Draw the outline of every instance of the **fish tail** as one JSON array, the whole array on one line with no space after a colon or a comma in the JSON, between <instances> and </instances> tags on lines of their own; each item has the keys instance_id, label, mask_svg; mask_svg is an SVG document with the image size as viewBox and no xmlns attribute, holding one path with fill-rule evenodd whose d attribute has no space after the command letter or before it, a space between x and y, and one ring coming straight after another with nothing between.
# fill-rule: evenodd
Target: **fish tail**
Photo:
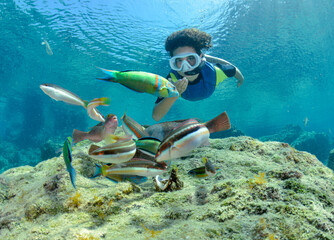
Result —
<instances>
[{"instance_id":1,"label":"fish tail","mask_svg":"<svg viewBox=\"0 0 334 240\"><path fill-rule=\"evenodd\" d=\"M120 71L106 70L108 69L98 68L103 71L106 75L107 73L107 76L103 78L96 78L99 80L109 81L114 82L118 82L116 81L117 77L117 73Z\"/></svg>"},{"instance_id":2,"label":"fish tail","mask_svg":"<svg viewBox=\"0 0 334 240\"><path fill-rule=\"evenodd\" d=\"M74 129L72 135L72 137L74 141L74 143L77 143L86 139L87 139L87 137L88 133L86 132L81 131L76 129Z\"/></svg>"},{"instance_id":3,"label":"fish tail","mask_svg":"<svg viewBox=\"0 0 334 240\"><path fill-rule=\"evenodd\" d=\"M96 168L94 173L92 177L89 178L95 178L102 175L102 166L98 164L95 163Z\"/></svg>"},{"instance_id":4,"label":"fish tail","mask_svg":"<svg viewBox=\"0 0 334 240\"><path fill-rule=\"evenodd\" d=\"M71 182L74 188L76 189L75 183L76 179L76 172L74 168L73 167L71 168L69 174L70 172L70 176Z\"/></svg>"},{"instance_id":5,"label":"fish tail","mask_svg":"<svg viewBox=\"0 0 334 240\"><path fill-rule=\"evenodd\" d=\"M111 101L110 98L106 97L102 97L100 98L96 98L92 100L89 103L88 101L87 107L90 106L94 105L95 106L100 106L100 105L104 106L109 105Z\"/></svg>"},{"instance_id":6,"label":"fish tail","mask_svg":"<svg viewBox=\"0 0 334 240\"><path fill-rule=\"evenodd\" d=\"M231 128L231 126L229 118L226 112L224 112L222 113L213 119L206 122L204 124L209 130L210 133L212 133L227 130Z\"/></svg>"},{"instance_id":7,"label":"fish tail","mask_svg":"<svg viewBox=\"0 0 334 240\"><path fill-rule=\"evenodd\" d=\"M100 97L100 100L102 104L100 105L109 105L111 101L110 98L106 97L102 97L101 99Z\"/></svg>"}]
</instances>

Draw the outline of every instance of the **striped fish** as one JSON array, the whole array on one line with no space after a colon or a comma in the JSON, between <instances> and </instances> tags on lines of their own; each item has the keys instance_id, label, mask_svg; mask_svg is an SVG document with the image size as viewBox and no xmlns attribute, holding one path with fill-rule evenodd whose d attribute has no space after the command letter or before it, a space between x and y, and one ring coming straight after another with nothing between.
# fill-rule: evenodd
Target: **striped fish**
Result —
<instances>
[{"instance_id":1,"label":"striped fish","mask_svg":"<svg viewBox=\"0 0 334 240\"><path fill-rule=\"evenodd\" d=\"M174 130L169 133L161 143L158 149L157 153L155 157L158 162L169 160L185 156L194 149L200 146L209 144L209 136L210 134L208 128L204 125L193 119L190 119L177 126Z\"/></svg>"},{"instance_id":2,"label":"striped fish","mask_svg":"<svg viewBox=\"0 0 334 240\"><path fill-rule=\"evenodd\" d=\"M105 118L104 117L96 108L98 106L108 106L110 103L110 99L106 97L101 97L103 98L98 98L94 99L88 103L87 108L87 112L89 116L93 119L97 121L104 122L105 122Z\"/></svg>"},{"instance_id":3,"label":"striped fish","mask_svg":"<svg viewBox=\"0 0 334 240\"><path fill-rule=\"evenodd\" d=\"M110 166L106 165L104 165L94 164L96 165L96 169L94 175L91 177L89 178L95 178L99 176L103 176L112 181L116 183L123 182L132 182L136 184L139 184L147 181L148 178L144 176L126 175L107 174L106 171Z\"/></svg>"},{"instance_id":4,"label":"striped fish","mask_svg":"<svg viewBox=\"0 0 334 240\"><path fill-rule=\"evenodd\" d=\"M131 136L132 134L133 139L138 140L138 139L143 137L147 137L148 135L142 126L139 124L134 120L126 115L126 113L121 117L122 127L123 129L126 134L127 135Z\"/></svg>"},{"instance_id":5,"label":"striped fish","mask_svg":"<svg viewBox=\"0 0 334 240\"><path fill-rule=\"evenodd\" d=\"M71 137L68 137L65 141L63 147L63 158L66 165L67 171L69 172L70 176L71 182L74 188L76 189L75 185L76 177L76 172L71 163L72 163L72 155L71 153L73 145L73 142Z\"/></svg>"},{"instance_id":6,"label":"striped fish","mask_svg":"<svg viewBox=\"0 0 334 240\"><path fill-rule=\"evenodd\" d=\"M103 165L101 168L97 167L96 171L93 176L94 177L100 176L100 175L104 176L121 175L140 176L144 176L146 177L159 175L165 173L167 170L167 165L163 163L159 163L152 161L144 159L133 158L130 161L119 164L107 165Z\"/></svg>"},{"instance_id":7,"label":"striped fish","mask_svg":"<svg viewBox=\"0 0 334 240\"><path fill-rule=\"evenodd\" d=\"M143 92L151 94L160 97L166 98L171 97L175 97L180 96L175 86L166 79L161 76L155 74L139 71L116 71L99 68L108 76L104 78L98 78L99 80L103 80L122 84L124 86L134 91L143 93Z\"/></svg>"},{"instance_id":8,"label":"striped fish","mask_svg":"<svg viewBox=\"0 0 334 240\"><path fill-rule=\"evenodd\" d=\"M102 147L92 144L88 152L89 156L99 161L106 163L122 163L128 161L135 155L136 151L136 146L135 141L131 140L126 142L122 141L121 141L107 145Z\"/></svg>"},{"instance_id":9,"label":"striped fish","mask_svg":"<svg viewBox=\"0 0 334 240\"><path fill-rule=\"evenodd\" d=\"M220 169L216 167L205 157L204 156L203 161L205 164L205 166L204 166L190 170L188 173L189 174L197 178L209 177L212 176L216 175L216 172Z\"/></svg>"}]
</instances>

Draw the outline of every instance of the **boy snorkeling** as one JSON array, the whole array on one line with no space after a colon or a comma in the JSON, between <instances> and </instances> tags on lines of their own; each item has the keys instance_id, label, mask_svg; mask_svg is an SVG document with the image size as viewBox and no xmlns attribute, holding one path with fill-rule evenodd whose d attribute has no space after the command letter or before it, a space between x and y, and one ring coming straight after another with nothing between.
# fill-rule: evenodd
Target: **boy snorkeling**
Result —
<instances>
[{"instance_id":1,"label":"boy snorkeling","mask_svg":"<svg viewBox=\"0 0 334 240\"><path fill-rule=\"evenodd\" d=\"M238 87L243 83L244 77L237 67L225 60L202 53L201 49L208 49L212 47L211 40L212 38L209 34L194 28L177 31L173 33L166 39L165 46L166 51L170 53L171 58L169 62L170 64L171 70L167 78L174 84L182 98L191 101L198 101L210 97L213 93L217 85L227 78L234 77L237 79ZM179 97L171 97L169 98L158 98L154 107L152 116L154 120L158 121L162 119L177 99Z\"/></svg>"}]
</instances>

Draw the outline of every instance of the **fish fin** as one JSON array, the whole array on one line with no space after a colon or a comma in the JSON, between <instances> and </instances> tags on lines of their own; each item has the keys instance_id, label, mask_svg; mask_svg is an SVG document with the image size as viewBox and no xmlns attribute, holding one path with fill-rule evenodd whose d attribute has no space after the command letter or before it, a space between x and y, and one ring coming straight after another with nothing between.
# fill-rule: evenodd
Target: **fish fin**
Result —
<instances>
[{"instance_id":1,"label":"fish fin","mask_svg":"<svg viewBox=\"0 0 334 240\"><path fill-rule=\"evenodd\" d=\"M102 78L96 78L97 80L101 80L106 81L113 82L117 83L114 78L108 77L104 77Z\"/></svg>"},{"instance_id":2,"label":"fish fin","mask_svg":"<svg viewBox=\"0 0 334 240\"><path fill-rule=\"evenodd\" d=\"M74 143L77 143L86 139L87 139L87 134L89 133L81 131L76 129L74 129L72 135L72 137L74 141Z\"/></svg>"},{"instance_id":3,"label":"fish fin","mask_svg":"<svg viewBox=\"0 0 334 240\"><path fill-rule=\"evenodd\" d=\"M111 101L110 98L106 97L102 97L100 98L96 98L90 101L87 105L88 106L89 104L93 104L97 102L98 102L98 105L96 106L105 106L109 105Z\"/></svg>"},{"instance_id":4,"label":"fish fin","mask_svg":"<svg viewBox=\"0 0 334 240\"><path fill-rule=\"evenodd\" d=\"M170 159L165 162L167 166L167 168L171 166L172 162L172 159Z\"/></svg>"},{"instance_id":5,"label":"fish fin","mask_svg":"<svg viewBox=\"0 0 334 240\"><path fill-rule=\"evenodd\" d=\"M168 152L169 158L169 160L170 162L172 158L171 157L172 144L171 143L167 144L169 145ZM174 146L173 149L175 148Z\"/></svg>"},{"instance_id":6,"label":"fish fin","mask_svg":"<svg viewBox=\"0 0 334 240\"><path fill-rule=\"evenodd\" d=\"M74 188L76 189L75 183L76 179L76 172L74 168L72 167L69 173L70 173L70 176L71 182Z\"/></svg>"},{"instance_id":7,"label":"fish fin","mask_svg":"<svg viewBox=\"0 0 334 240\"><path fill-rule=\"evenodd\" d=\"M111 101L110 98L106 97L103 97L99 99L102 101L103 105L110 105Z\"/></svg>"},{"instance_id":8,"label":"fish fin","mask_svg":"<svg viewBox=\"0 0 334 240\"><path fill-rule=\"evenodd\" d=\"M112 134L107 134L109 135L105 136L104 140L107 144L111 144L117 142L117 138L118 139L116 135Z\"/></svg>"},{"instance_id":9,"label":"fish fin","mask_svg":"<svg viewBox=\"0 0 334 240\"><path fill-rule=\"evenodd\" d=\"M100 147L94 144L92 144L89 149L88 152L89 156L90 155L96 150L100 148Z\"/></svg>"},{"instance_id":10,"label":"fish fin","mask_svg":"<svg viewBox=\"0 0 334 240\"><path fill-rule=\"evenodd\" d=\"M212 133L227 130L231 128L231 126L229 118L226 112L224 112L222 113L211 120L208 121L203 124L208 128L210 133Z\"/></svg>"},{"instance_id":11,"label":"fish fin","mask_svg":"<svg viewBox=\"0 0 334 240\"><path fill-rule=\"evenodd\" d=\"M207 157L203 157L202 160L205 165L208 161L208 158Z\"/></svg>"},{"instance_id":12,"label":"fish fin","mask_svg":"<svg viewBox=\"0 0 334 240\"><path fill-rule=\"evenodd\" d=\"M89 177L89 178L93 179L91 178L95 178L102 175L102 166L98 164L95 163L96 168L94 173L93 176Z\"/></svg>"},{"instance_id":13,"label":"fish fin","mask_svg":"<svg viewBox=\"0 0 334 240\"><path fill-rule=\"evenodd\" d=\"M122 84L123 86L129 89L138 93L145 93L142 91L138 91L137 89L131 88L128 86Z\"/></svg>"},{"instance_id":14,"label":"fish fin","mask_svg":"<svg viewBox=\"0 0 334 240\"><path fill-rule=\"evenodd\" d=\"M98 67L101 71L108 75L110 80L113 79L113 80L117 78L116 74L120 72L119 71L111 70L106 69ZM104 80L103 78L102 80Z\"/></svg>"}]
</instances>

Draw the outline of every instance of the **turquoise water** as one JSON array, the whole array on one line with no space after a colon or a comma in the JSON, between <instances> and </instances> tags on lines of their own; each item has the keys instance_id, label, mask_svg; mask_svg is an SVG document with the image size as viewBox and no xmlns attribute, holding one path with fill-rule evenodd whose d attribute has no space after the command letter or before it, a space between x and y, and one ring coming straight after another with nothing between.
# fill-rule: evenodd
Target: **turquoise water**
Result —
<instances>
[{"instance_id":1,"label":"turquoise water","mask_svg":"<svg viewBox=\"0 0 334 240\"><path fill-rule=\"evenodd\" d=\"M103 114L114 113L120 118L125 112L139 123L153 124L152 111L156 98L150 95L136 93L120 85L95 80L103 75L95 66L117 70L138 70L155 73L165 76L169 72L168 55L164 49L164 42L169 33L186 28L195 27L212 35L213 47L207 53L227 60L237 66L246 78L241 88L236 88L235 78L226 80L209 99L197 102L178 101L163 120L170 120L196 117L207 120L224 111L228 112L232 124L247 135L257 137L274 134L288 124L299 125L303 130L321 132L333 138L334 68L334 22L332 18L334 2L330 0L270 1L189 1L133 1L49 1L5 0L0 3L0 80L1 84L0 105L0 117L1 159L2 165L15 166L38 163L40 156L40 147L49 139L63 139L72 133L73 127L84 131L97 123L88 117L83 108L53 101L40 90L39 85L45 83L57 84L77 94L87 100L104 96L111 97L111 106L98 108ZM41 45L45 38L54 52L51 56L46 53L45 45ZM304 122L305 117L309 119L308 124Z\"/></svg>"}]
</instances>

